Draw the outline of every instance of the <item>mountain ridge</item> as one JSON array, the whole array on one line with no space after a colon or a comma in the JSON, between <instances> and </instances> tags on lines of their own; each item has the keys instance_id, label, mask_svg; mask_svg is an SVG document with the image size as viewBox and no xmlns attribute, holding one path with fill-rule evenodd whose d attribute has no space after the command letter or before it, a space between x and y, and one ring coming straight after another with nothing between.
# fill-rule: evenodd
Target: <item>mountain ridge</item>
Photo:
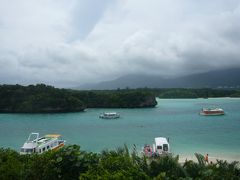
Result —
<instances>
[{"instance_id":1,"label":"mountain ridge","mask_svg":"<svg viewBox=\"0 0 240 180\"><path fill-rule=\"evenodd\" d=\"M240 73L240 68L232 68L230 69L218 70L201 73L194 74L173 78L163 78L162 76L154 75L132 74L126 75L110 81L105 81L93 84L82 85L76 89L89 89L98 90L130 88L146 88L144 87L153 88L213 88L240 87Z\"/></svg>"}]
</instances>

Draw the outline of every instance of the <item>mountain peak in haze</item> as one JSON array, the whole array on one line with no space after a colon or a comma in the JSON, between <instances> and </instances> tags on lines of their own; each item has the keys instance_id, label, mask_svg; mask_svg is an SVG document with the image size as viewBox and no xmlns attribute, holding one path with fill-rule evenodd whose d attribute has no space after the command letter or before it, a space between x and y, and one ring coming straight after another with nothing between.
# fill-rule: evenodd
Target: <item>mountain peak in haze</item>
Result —
<instances>
[{"instance_id":1,"label":"mountain peak in haze","mask_svg":"<svg viewBox=\"0 0 240 180\"><path fill-rule=\"evenodd\" d=\"M124 88L142 88L146 87L151 88L206 88L229 87L240 87L240 68L231 68L233 69L228 69L211 71L203 73L194 74L180 77L172 78L163 78L162 76L152 75L134 74L130 75L126 75L111 81L106 81L95 84L91 84L80 86L79 89L96 89L98 90Z\"/></svg>"}]
</instances>

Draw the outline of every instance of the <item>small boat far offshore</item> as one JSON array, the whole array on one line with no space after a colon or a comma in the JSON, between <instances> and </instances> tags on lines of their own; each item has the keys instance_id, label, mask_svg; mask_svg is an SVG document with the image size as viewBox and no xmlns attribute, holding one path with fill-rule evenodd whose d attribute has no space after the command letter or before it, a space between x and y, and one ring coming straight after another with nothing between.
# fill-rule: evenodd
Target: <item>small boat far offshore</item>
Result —
<instances>
[{"instance_id":1,"label":"small boat far offshore","mask_svg":"<svg viewBox=\"0 0 240 180\"><path fill-rule=\"evenodd\" d=\"M106 112L102 113L99 117L99 118L108 119L113 119L120 118L120 114L116 112Z\"/></svg>"},{"instance_id":2,"label":"small boat far offshore","mask_svg":"<svg viewBox=\"0 0 240 180\"><path fill-rule=\"evenodd\" d=\"M21 149L20 154L30 154L35 153L40 154L47 151L52 150L56 150L64 146L66 141L59 138L62 136L58 134L49 134L42 137L39 137L39 133L31 133L28 138L26 142L23 145Z\"/></svg>"},{"instance_id":3,"label":"small boat far offshore","mask_svg":"<svg viewBox=\"0 0 240 180\"><path fill-rule=\"evenodd\" d=\"M200 115L208 116L212 116L223 115L225 114L223 109L219 108L203 108L200 113Z\"/></svg>"}]
</instances>

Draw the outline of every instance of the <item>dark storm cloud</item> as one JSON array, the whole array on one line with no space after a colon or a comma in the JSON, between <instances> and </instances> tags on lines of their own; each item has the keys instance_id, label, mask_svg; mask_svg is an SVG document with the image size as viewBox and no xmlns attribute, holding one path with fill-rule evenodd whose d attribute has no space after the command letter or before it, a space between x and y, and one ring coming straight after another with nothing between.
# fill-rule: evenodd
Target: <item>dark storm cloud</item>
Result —
<instances>
[{"instance_id":1,"label":"dark storm cloud","mask_svg":"<svg viewBox=\"0 0 240 180\"><path fill-rule=\"evenodd\" d=\"M212 70L240 66L240 61L240 2L236 0L214 0L210 1L180 0L131 0L101 1L93 0L89 1L83 0L61 1L47 0L40 1L34 0L10 1L0 0L0 7L0 83L48 83L59 86L73 86L83 83L102 81L112 79L122 75L135 73L158 74L165 76L177 76Z\"/></svg>"}]
</instances>

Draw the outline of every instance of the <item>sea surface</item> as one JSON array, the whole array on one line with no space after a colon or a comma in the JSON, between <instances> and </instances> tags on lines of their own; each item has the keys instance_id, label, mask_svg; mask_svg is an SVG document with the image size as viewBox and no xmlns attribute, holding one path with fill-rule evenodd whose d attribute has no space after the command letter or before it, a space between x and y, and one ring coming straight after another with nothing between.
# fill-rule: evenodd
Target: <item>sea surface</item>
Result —
<instances>
[{"instance_id":1,"label":"sea surface","mask_svg":"<svg viewBox=\"0 0 240 180\"><path fill-rule=\"evenodd\" d=\"M84 112L74 113L38 114L0 114L0 146L5 148L9 147L18 150L26 140L30 132L38 132L42 135L53 133L57 133L61 134L68 144L79 144L83 150L99 152L105 149L115 149L126 144L132 150L134 143L139 151L146 144L152 144L155 137L168 137L170 141L171 150L175 155L179 154L183 156L191 156L196 152L204 154L208 153L213 156L220 157L224 157L232 159L240 159L240 99L236 98L216 98L212 99L157 99L158 105L154 108L132 109L88 109ZM222 116L203 116L199 115L201 108L206 107L212 107L212 106L224 108L226 114ZM107 120L98 118L101 112L115 111L120 113L121 118L113 120Z\"/></svg>"}]
</instances>

